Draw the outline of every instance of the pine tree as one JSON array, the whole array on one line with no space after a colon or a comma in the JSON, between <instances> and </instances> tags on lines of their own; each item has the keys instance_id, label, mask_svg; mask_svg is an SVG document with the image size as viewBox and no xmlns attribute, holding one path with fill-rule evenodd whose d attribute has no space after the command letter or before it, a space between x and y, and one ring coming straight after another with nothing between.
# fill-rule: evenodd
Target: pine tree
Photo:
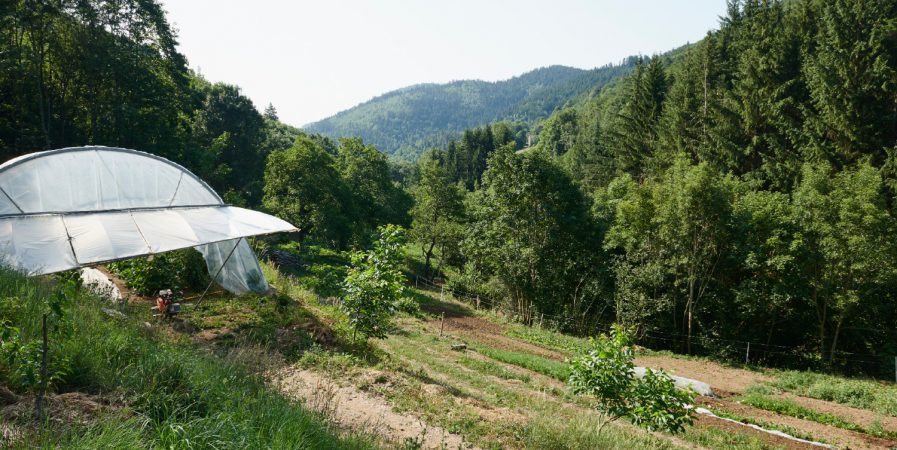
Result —
<instances>
[{"instance_id":1,"label":"pine tree","mask_svg":"<svg viewBox=\"0 0 897 450\"><path fill-rule=\"evenodd\" d=\"M855 162L864 154L871 155L875 164L881 164L886 158L885 148L893 146L897 137L897 25L897 2L883 0L832 0L823 3L819 32L816 38L819 46L809 58L804 70L806 75L813 106L807 121L813 141L811 156L820 159L828 159L839 165Z\"/></svg>"},{"instance_id":2,"label":"pine tree","mask_svg":"<svg viewBox=\"0 0 897 450\"><path fill-rule=\"evenodd\" d=\"M273 104L269 102L269 105L265 108L264 113L264 117L275 121L279 120L278 114L276 109Z\"/></svg>"},{"instance_id":3,"label":"pine tree","mask_svg":"<svg viewBox=\"0 0 897 450\"><path fill-rule=\"evenodd\" d=\"M655 56L646 63L642 59L638 62L634 71L627 81L626 102L620 115L621 125L617 131L619 156L623 169L637 176L642 176L652 168L657 162L654 158L658 145L658 127L668 88L668 81L663 64L659 57Z\"/></svg>"}]
</instances>

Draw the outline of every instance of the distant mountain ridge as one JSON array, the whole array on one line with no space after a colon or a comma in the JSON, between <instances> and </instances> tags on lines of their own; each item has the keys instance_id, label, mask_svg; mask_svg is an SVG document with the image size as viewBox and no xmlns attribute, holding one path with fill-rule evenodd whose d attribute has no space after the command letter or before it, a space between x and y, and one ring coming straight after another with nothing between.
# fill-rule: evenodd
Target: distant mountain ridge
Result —
<instances>
[{"instance_id":1,"label":"distant mountain ridge","mask_svg":"<svg viewBox=\"0 0 897 450\"><path fill-rule=\"evenodd\" d=\"M553 112L581 95L592 91L629 72L635 64L635 57L630 57L620 64L587 70L557 65L540 68L506 80L491 82L476 80L463 80L440 84L431 83L408 86L384 94L328 118L303 126L304 130L332 137L359 136L385 153L405 159L413 159L426 149L442 146L465 129L498 121L507 120L532 124L547 117Z\"/></svg>"}]
</instances>

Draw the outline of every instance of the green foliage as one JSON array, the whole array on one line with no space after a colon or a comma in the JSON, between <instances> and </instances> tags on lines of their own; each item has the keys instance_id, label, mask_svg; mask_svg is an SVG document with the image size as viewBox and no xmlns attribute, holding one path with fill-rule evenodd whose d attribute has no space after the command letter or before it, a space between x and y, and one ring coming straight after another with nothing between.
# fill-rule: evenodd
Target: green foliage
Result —
<instances>
[{"instance_id":1,"label":"green foliage","mask_svg":"<svg viewBox=\"0 0 897 450\"><path fill-rule=\"evenodd\" d=\"M682 432L693 421L691 407L695 393L676 389L673 380L662 371L646 370L642 379L635 378L630 336L622 327L615 325L609 334L603 334L593 341L592 347L586 354L571 361L568 383L574 393L589 395L595 399L597 409L608 417L605 423L626 417L636 425L652 430L662 430L674 433ZM604 425L599 426L599 433Z\"/></svg>"},{"instance_id":2,"label":"green foliage","mask_svg":"<svg viewBox=\"0 0 897 450\"><path fill-rule=\"evenodd\" d=\"M57 332L51 329L50 348L51 361L69 361L67 371L58 374L54 389L64 392L116 393L129 407L121 411L112 411L91 424L71 423L34 436L26 435L27 446L79 448L181 448L187 443L199 447L300 448L372 448L372 444L354 436L341 437L319 418L266 386L261 375L266 368L262 353L235 353L228 356L216 356L187 342L174 343L166 334L144 329L141 319L110 320L100 309L106 302L82 292L59 306L65 319ZM26 341L34 341L40 334L40 318L45 310L41 304L48 290L43 280L25 278L3 271L0 275L0 320L17 329ZM0 370L0 383L12 387L9 370ZM128 317L137 312L125 310Z\"/></svg>"},{"instance_id":3,"label":"green foliage","mask_svg":"<svg viewBox=\"0 0 897 450\"><path fill-rule=\"evenodd\" d=\"M365 145L360 138L345 138L340 140L338 152L335 163L347 190L351 192L354 214L351 218L351 222L355 227L355 242L363 242L379 226L384 224L409 225L408 211L411 206L412 200L406 192L395 185L390 174L390 168L385 155L371 145Z\"/></svg>"},{"instance_id":4,"label":"green foliage","mask_svg":"<svg viewBox=\"0 0 897 450\"><path fill-rule=\"evenodd\" d=\"M344 297L341 306L346 315L354 332L360 332L364 337L384 338L400 299L404 291L405 277L400 268L403 262L402 249L405 231L397 225L387 225L379 229L379 237L369 252L354 252L351 258L352 263L344 282Z\"/></svg>"},{"instance_id":5,"label":"green foliage","mask_svg":"<svg viewBox=\"0 0 897 450\"><path fill-rule=\"evenodd\" d=\"M897 6L891 2L878 1L836 0L820 4L817 34L813 37L816 43L815 52L810 53L803 69L811 100L812 113L807 119L812 131L812 149L820 153L822 158L845 163L855 162L866 156L879 164L885 160L885 149L894 145L897 129L894 125L897 113L893 105L893 93L897 86L897 38L895 38Z\"/></svg>"},{"instance_id":6,"label":"green foliage","mask_svg":"<svg viewBox=\"0 0 897 450\"><path fill-rule=\"evenodd\" d=\"M897 417L897 387L870 380L854 379L849 379L809 372L787 371L779 374L771 384L777 388L799 395L839 403L858 408L870 410L880 414Z\"/></svg>"},{"instance_id":7,"label":"green foliage","mask_svg":"<svg viewBox=\"0 0 897 450\"><path fill-rule=\"evenodd\" d=\"M574 98L595 89L599 89L607 83L631 70L633 62L631 58L618 65L609 65L588 71L560 66L540 68L511 79L494 83L468 80L439 85L425 84L408 87L384 94L369 101L331 117L307 126L307 130L335 138L345 136L359 136L391 155L413 160L425 150L447 144L449 140L456 138L463 130L484 124L505 120L513 120L531 124L548 116L557 108Z\"/></svg>"},{"instance_id":8,"label":"green foliage","mask_svg":"<svg viewBox=\"0 0 897 450\"><path fill-rule=\"evenodd\" d=\"M70 330L66 323L65 310L70 298L77 295L77 284L70 281L58 286L55 292L38 291L39 298L30 300L34 303L27 305L10 305L8 301L0 304L0 311L8 314L12 312L23 314L32 313L41 317L41 333L31 333L16 326L13 321L0 315L0 373L7 373L12 387L29 392L51 389L68 374L70 366L68 358L47 354L47 371L43 374L42 367L44 361L43 330L47 332L47 339L54 342L66 337ZM0 274L0 283L12 282L17 276L4 270ZM46 331L42 328L46 322Z\"/></svg>"},{"instance_id":9,"label":"green foliage","mask_svg":"<svg viewBox=\"0 0 897 450\"><path fill-rule=\"evenodd\" d=\"M320 240L338 246L344 246L351 238L351 228L352 207L351 194L343 183L335 166L334 157L323 147L308 137L299 137L291 148L273 153L268 156L264 179L264 197L263 204L268 211L290 222L299 228L298 239L300 243L313 232Z\"/></svg>"},{"instance_id":10,"label":"green foliage","mask_svg":"<svg viewBox=\"0 0 897 450\"><path fill-rule=\"evenodd\" d=\"M52 388L68 374L69 366L69 361L63 358L54 358L49 362L46 378L42 377L41 371L42 361L42 345L40 340L27 340L18 328L4 324L0 324L0 338L2 342L0 346L0 357L3 361L0 365L4 372L8 372L8 380L13 388L23 391L35 392L42 387Z\"/></svg>"},{"instance_id":11,"label":"green foliage","mask_svg":"<svg viewBox=\"0 0 897 450\"><path fill-rule=\"evenodd\" d=\"M665 310L657 310L658 305L677 305L684 310L688 349L690 352L693 317L721 268L719 263L726 251L731 236L728 226L730 222L732 201L738 188L737 181L729 177L721 177L706 164L692 165L680 158L665 174L662 181L636 185L628 178L624 178L619 185L612 185L605 196L598 197L596 209L607 211L613 216L613 224L608 231L605 246L610 250L621 249L626 256L618 258L615 265L618 279L617 302L618 320L628 325L641 325L647 319Z\"/></svg>"},{"instance_id":12,"label":"green foliage","mask_svg":"<svg viewBox=\"0 0 897 450\"><path fill-rule=\"evenodd\" d=\"M860 426L842 417L832 414L819 412L809 408L804 407L792 401L785 399L775 398L754 394L749 394L738 398L740 403L784 415L812 421L844 429L865 433L866 431Z\"/></svg>"},{"instance_id":13,"label":"green foliage","mask_svg":"<svg viewBox=\"0 0 897 450\"><path fill-rule=\"evenodd\" d=\"M461 223L464 219L463 190L451 182L448 172L437 160L425 159L420 164L420 181L412 190L414 205L411 210L412 224L412 236L415 242L421 246L424 257L424 276L430 278L438 272L438 268L433 272L431 263L437 250L441 257L439 265L441 267L446 259L452 260L452 256L458 255L460 251L460 242L463 236L463 229Z\"/></svg>"},{"instance_id":14,"label":"green foliage","mask_svg":"<svg viewBox=\"0 0 897 450\"><path fill-rule=\"evenodd\" d=\"M408 225L408 213L412 200L391 178L390 167L384 155L372 146L366 145L359 139L342 139L337 149L328 140L310 136L300 136L289 149L275 151L269 155L264 179L264 205L267 210L291 222L299 228L297 240L301 243L310 236L315 240L341 249L351 243L362 244L377 227L389 223Z\"/></svg>"},{"instance_id":15,"label":"green foliage","mask_svg":"<svg viewBox=\"0 0 897 450\"><path fill-rule=\"evenodd\" d=\"M567 379L570 375L570 370L567 364L528 353L515 351L498 349L484 346L477 346L476 350L484 355L496 360L524 368L563 381Z\"/></svg>"},{"instance_id":16,"label":"green foliage","mask_svg":"<svg viewBox=\"0 0 897 450\"><path fill-rule=\"evenodd\" d=\"M192 248L188 248L144 258L136 258L112 263L108 265L111 270L123 278L129 287L142 295L151 295L163 289L170 289L177 291L182 289L195 291L204 289L210 279L205 261L200 253Z\"/></svg>"},{"instance_id":17,"label":"green foliage","mask_svg":"<svg viewBox=\"0 0 897 450\"><path fill-rule=\"evenodd\" d=\"M503 379L514 379L522 381L526 383L530 381L530 376L525 374L519 374L504 367L490 362L465 356L463 356L458 359L458 363L481 373L497 377Z\"/></svg>"},{"instance_id":18,"label":"green foliage","mask_svg":"<svg viewBox=\"0 0 897 450\"><path fill-rule=\"evenodd\" d=\"M338 297L342 294L343 284L347 270L346 266L341 265L323 264L310 265L308 269L312 276L305 279L305 284L313 291L317 294L323 297Z\"/></svg>"},{"instance_id":19,"label":"green foliage","mask_svg":"<svg viewBox=\"0 0 897 450\"><path fill-rule=\"evenodd\" d=\"M476 269L495 276L503 284L512 311L526 322L530 322L535 312L577 315L584 309L591 308L597 300L595 294L601 283L599 236L589 214L585 198L562 170L540 154L519 155L507 146L496 151L489 160L489 168L484 176L483 188L472 195L468 203L471 219L463 245L464 255L476 264Z\"/></svg>"}]
</instances>

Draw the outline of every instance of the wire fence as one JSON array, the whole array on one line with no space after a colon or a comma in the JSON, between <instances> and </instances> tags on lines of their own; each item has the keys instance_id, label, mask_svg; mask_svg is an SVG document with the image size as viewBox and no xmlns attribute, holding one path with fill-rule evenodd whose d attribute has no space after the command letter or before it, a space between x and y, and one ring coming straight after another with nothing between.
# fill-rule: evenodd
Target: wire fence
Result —
<instances>
[{"instance_id":1,"label":"wire fence","mask_svg":"<svg viewBox=\"0 0 897 450\"><path fill-rule=\"evenodd\" d=\"M824 364L818 353L804 346L793 346L702 335L692 335L690 339L693 346L699 347L708 353L736 362L747 364L772 364L782 366L792 366L799 363L805 366L812 364ZM502 306L501 302L487 296L468 292L441 284L437 284L415 274L414 285L418 288L422 287L439 291L442 296L449 295L456 299L464 301L477 309L497 310ZM863 369L863 374L875 378L882 378L880 368L889 365L891 355L884 354L835 351L832 360L842 363L850 363ZM652 330L641 334L639 341L650 348L683 349L690 337L685 334L664 332ZM545 318L560 324L573 320L572 316L567 316L539 313L532 316L541 325ZM897 382L897 356L893 356L894 360L894 381ZM596 329L595 332L607 330Z\"/></svg>"}]
</instances>

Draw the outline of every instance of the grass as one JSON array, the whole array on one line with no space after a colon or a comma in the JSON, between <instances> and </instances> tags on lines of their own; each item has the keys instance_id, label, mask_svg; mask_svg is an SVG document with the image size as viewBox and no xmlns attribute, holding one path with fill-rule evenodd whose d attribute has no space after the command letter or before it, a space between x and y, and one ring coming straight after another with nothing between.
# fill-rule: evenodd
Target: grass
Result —
<instances>
[{"instance_id":1,"label":"grass","mask_svg":"<svg viewBox=\"0 0 897 450\"><path fill-rule=\"evenodd\" d=\"M475 345L475 350L482 354L499 361L521 367L556 379L561 381L565 381L569 378L570 372L569 365L565 363L522 352L497 349L482 345Z\"/></svg>"},{"instance_id":2,"label":"grass","mask_svg":"<svg viewBox=\"0 0 897 450\"><path fill-rule=\"evenodd\" d=\"M688 428L683 436L688 441L708 448L719 449L777 449L783 447L772 446L755 436L712 427L696 427Z\"/></svg>"},{"instance_id":3,"label":"grass","mask_svg":"<svg viewBox=\"0 0 897 450\"><path fill-rule=\"evenodd\" d=\"M559 333L551 330L529 327L519 324L509 324L509 329L504 333L508 336L564 353L576 355L584 353L589 346L588 339L580 338Z\"/></svg>"},{"instance_id":4,"label":"grass","mask_svg":"<svg viewBox=\"0 0 897 450\"><path fill-rule=\"evenodd\" d=\"M785 399L768 397L764 395L750 393L739 397L738 401L746 405L788 416L794 417L853 431L866 432L861 426L839 416L831 414L819 412L814 410L800 405L790 400Z\"/></svg>"},{"instance_id":5,"label":"grass","mask_svg":"<svg viewBox=\"0 0 897 450\"><path fill-rule=\"evenodd\" d=\"M452 351L446 342L429 333L415 321L407 320L402 324L407 332L399 336L392 336L378 344L391 355L394 362L391 382L381 384L380 391L396 409L419 415L429 423L436 424L447 430L460 433L482 448L547 448L570 449L605 448L676 448L664 438L616 426L606 428L600 436L595 433L600 416L596 412L574 407L566 392L538 383L529 376L508 378L512 383L496 382L494 378L483 376L516 373L501 365ZM499 417L483 418L483 409L494 411L499 408L508 410Z\"/></svg>"},{"instance_id":6,"label":"grass","mask_svg":"<svg viewBox=\"0 0 897 450\"><path fill-rule=\"evenodd\" d=\"M888 431L879 426L867 428L840 416L817 411L798 404L793 401L786 399L771 397L766 393L769 389L757 388L751 388L743 395L738 397L738 401L743 404L772 412L815 422L857 432L890 439L897 439L897 432Z\"/></svg>"},{"instance_id":7,"label":"grass","mask_svg":"<svg viewBox=\"0 0 897 450\"><path fill-rule=\"evenodd\" d=\"M798 438L818 442L823 442L809 434L785 425L772 423L770 422L722 410L715 408L711 408L713 413L720 417L726 418L738 421L743 423L756 425L769 430L777 430Z\"/></svg>"},{"instance_id":8,"label":"grass","mask_svg":"<svg viewBox=\"0 0 897 450\"><path fill-rule=\"evenodd\" d=\"M26 436L8 445L13 447L126 448L375 448L369 439L358 436L342 437L319 416L309 412L266 386L261 373L268 358L266 350L250 348L235 349L226 354L216 355L196 347L185 338L173 337L161 327L146 327L141 325L148 313L145 308L123 309L128 319L112 319L100 311L109 304L84 293L70 299L64 307L63 320L53 320L50 337L50 355L55 365L67 360L67 369L55 385L56 392L80 392L122 398L126 406L86 424L72 423L64 426L51 422L40 429L23 422ZM0 318L19 328L24 339L33 341L38 335L42 300L52 293L45 280L24 279L11 273L0 273ZM22 390L13 377L17 364L0 363L0 382L15 390Z\"/></svg>"},{"instance_id":9,"label":"grass","mask_svg":"<svg viewBox=\"0 0 897 450\"><path fill-rule=\"evenodd\" d=\"M253 294L249 294L238 297L227 295L208 298L198 305L189 305L180 317L193 327L200 330L215 329L226 330L227 334L218 337L215 343L236 345L238 341L260 345L276 351L289 358L296 358L312 346L314 342L310 333L305 328L314 328L317 323L315 316L299 305L297 301L284 295L274 296L264 296Z\"/></svg>"},{"instance_id":10,"label":"grass","mask_svg":"<svg viewBox=\"0 0 897 450\"><path fill-rule=\"evenodd\" d=\"M489 375L508 380L513 379L522 381L525 383L531 382L531 376L524 374L515 372L496 364L462 355L457 361L459 364L486 375Z\"/></svg>"},{"instance_id":11,"label":"grass","mask_svg":"<svg viewBox=\"0 0 897 450\"><path fill-rule=\"evenodd\" d=\"M809 372L786 371L778 374L772 384L776 388L802 396L835 402L885 415L897 417L897 385L877 381L846 378Z\"/></svg>"}]
</instances>

